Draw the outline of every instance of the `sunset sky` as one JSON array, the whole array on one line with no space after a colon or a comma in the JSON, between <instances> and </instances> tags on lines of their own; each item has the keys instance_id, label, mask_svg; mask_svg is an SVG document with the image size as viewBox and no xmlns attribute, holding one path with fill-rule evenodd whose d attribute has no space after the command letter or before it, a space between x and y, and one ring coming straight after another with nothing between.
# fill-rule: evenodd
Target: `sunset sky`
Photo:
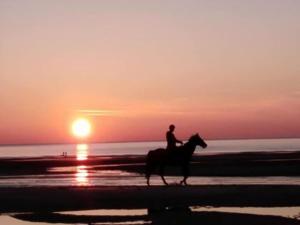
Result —
<instances>
[{"instance_id":1,"label":"sunset sky","mask_svg":"<svg viewBox=\"0 0 300 225\"><path fill-rule=\"evenodd\" d=\"M0 0L0 144L47 143L76 142L70 131L72 121L79 117L90 119L92 126L92 133L89 141L103 142L157 140L163 140L169 123L175 123L177 137L184 139L196 132L208 139L300 137L300 1L296 0L205 0L166 0L160 1L122 0Z\"/></svg>"}]
</instances>

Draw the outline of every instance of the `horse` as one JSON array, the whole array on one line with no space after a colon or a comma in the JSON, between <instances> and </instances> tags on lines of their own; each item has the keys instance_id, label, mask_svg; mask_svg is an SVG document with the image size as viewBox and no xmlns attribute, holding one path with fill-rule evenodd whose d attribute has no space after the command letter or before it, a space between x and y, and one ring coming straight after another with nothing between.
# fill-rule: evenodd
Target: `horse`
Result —
<instances>
[{"instance_id":1,"label":"horse","mask_svg":"<svg viewBox=\"0 0 300 225\"><path fill-rule=\"evenodd\" d=\"M193 154L195 150L198 145L204 148L208 147L204 140L200 137L198 133L191 136L188 141L184 145L180 146L173 150L168 150L161 148L154 150L150 150L147 155L146 160L146 166L145 177L147 180L147 185L150 186L150 179L151 175L155 170L156 168L160 169L158 173L161 177L164 184L168 185L164 177L164 170L165 166L169 165L174 166L180 166L184 177L180 184L188 185L186 181L189 176L189 164L191 160Z\"/></svg>"}]
</instances>

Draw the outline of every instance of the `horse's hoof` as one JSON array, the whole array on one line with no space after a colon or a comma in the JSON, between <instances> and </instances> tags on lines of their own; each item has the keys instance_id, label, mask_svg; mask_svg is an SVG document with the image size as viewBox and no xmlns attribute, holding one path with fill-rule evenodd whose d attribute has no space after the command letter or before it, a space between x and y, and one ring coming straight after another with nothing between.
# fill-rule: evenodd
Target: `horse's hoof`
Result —
<instances>
[{"instance_id":1,"label":"horse's hoof","mask_svg":"<svg viewBox=\"0 0 300 225\"><path fill-rule=\"evenodd\" d=\"M180 182L180 186L181 185L187 186L188 185L186 181L185 182L184 180Z\"/></svg>"},{"instance_id":2,"label":"horse's hoof","mask_svg":"<svg viewBox=\"0 0 300 225\"><path fill-rule=\"evenodd\" d=\"M169 183L168 183L164 181L165 182L163 182L165 186L169 186Z\"/></svg>"}]
</instances>

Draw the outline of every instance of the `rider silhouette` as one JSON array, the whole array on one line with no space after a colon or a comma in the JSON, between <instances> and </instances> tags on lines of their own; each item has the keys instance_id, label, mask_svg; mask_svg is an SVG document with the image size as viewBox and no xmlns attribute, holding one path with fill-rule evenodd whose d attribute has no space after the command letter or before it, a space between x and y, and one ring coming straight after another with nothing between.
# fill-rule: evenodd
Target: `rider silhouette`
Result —
<instances>
[{"instance_id":1,"label":"rider silhouette","mask_svg":"<svg viewBox=\"0 0 300 225\"><path fill-rule=\"evenodd\" d=\"M167 150L168 150L172 151L176 149L176 143L180 143L183 144L183 142L177 139L176 138L174 134L175 127L173 124L169 126L169 132L168 130L166 134L167 144Z\"/></svg>"}]
</instances>

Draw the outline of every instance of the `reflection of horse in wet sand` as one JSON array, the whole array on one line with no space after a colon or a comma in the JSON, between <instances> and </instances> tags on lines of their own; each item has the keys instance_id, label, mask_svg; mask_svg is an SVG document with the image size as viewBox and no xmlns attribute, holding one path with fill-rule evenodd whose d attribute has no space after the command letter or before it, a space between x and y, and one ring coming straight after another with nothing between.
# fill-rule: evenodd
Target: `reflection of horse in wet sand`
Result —
<instances>
[{"instance_id":1,"label":"reflection of horse in wet sand","mask_svg":"<svg viewBox=\"0 0 300 225\"><path fill-rule=\"evenodd\" d=\"M198 134L191 136L188 142L183 145L172 151L168 151L162 148L154 150L149 151L146 160L146 170L145 175L147 180L147 184L150 185L150 177L157 167L159 170L159 174L163 180L164 184L168 185L164 177L164 168L168 165L181 167L183 173L184 179L179 183L187 185L186 180L189 175L189 164L192 156L195 150L198 145L205 149L208 146Z\"/></svg>"}]
</instances>

